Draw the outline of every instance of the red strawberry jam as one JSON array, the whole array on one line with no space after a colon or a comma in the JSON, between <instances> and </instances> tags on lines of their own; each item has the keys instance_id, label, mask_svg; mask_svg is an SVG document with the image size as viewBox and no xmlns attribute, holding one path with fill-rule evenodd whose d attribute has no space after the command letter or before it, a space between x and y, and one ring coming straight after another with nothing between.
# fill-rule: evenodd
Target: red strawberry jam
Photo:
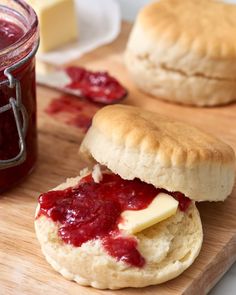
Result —
<instances>
[{"instance_id":1,"label":"red strawberry jam","mask_svg":"<svg viewBox=\"0 0 236 295\"><path fill-rule=\"evenodd\" d=\"M126 210L140 210L146 208L160 192L166 192L165 190L156 188L152 185L143 182L138 179L130 180L125 180L117 175L105 173L100 183L95 183L91 175L86 176L79 182L77 186L58 191L50 191L40 195L39 200L40 207L39 216L43 214L55 221L60 223L59 230L59 234L63 241L78 247L88 241L95 239L101 239L104 247L109 254L119 260L133 266L140 267L144 266L145 260L137 249L137 242L134 238L122 236L118 228L121 213ZM169 193L174 197L180 201L179 208L186 211L190 204L191 200L180 193Z\"/></svg>"},{"instance_id":2,"label":"red strawberry jam","mask_svg":"<svg viewBox=\"0 0 236 295\"><path fill-rule=\"evenodd\" d=\"M20 1L8 1L10 7L17 8L19 5L20 13L16 10L10 9L0 1L0 73L0 107L8 106L10 98L16 98L16 87L10 88L7 83L7 78L4 73L7 68L21 61L30 52L37 42L37 21L36 16L30 8L25 8L25 4ZM21 164L6 168L0 167L0 192L1 192L13 186L20 180L31 172L35 164L37 156L37 141L36 118L36 97L35 74L35 62L33 56L28 61L18 66L18 68L11 72L14 78L19 81L21 90L21 97L24 108L27 114L27 130L25 139L26 145L26 159ZM0 161L15 158L18 154L20 150L19 145L19 138L15 118L13 111L10 109L0 113ZM23 123L21 117L20 109L17 108L20 117L19 122L20 127Z\"/></svg>"},{"instance_id":3,"label":"red strawberry jam","mask_svg":"<svg viewBox=\"0 0 236 295\"><path fill-rule=\"evenodd\" d=\"M24 35L24 32L22 28L18 26L11 22L1 19L0 20L0 50L5 49L11 45L15 43Z\"/></svg>"},{"instance_id":4,"label":"red strawberry jam","mask_svg":"<svg viewBox=\"0 0 236 295\"><path fill-rule=\"evenodd\" d=\"M72 81L69 85L65 86L68 88L75 89L79 89L84 97L94 102L106 104L111 104L121 100L127 96L127 91L115 78L111 76L106 72L95 72L89 71L83 68L74 66L66 68L66 72Z\"/></svg>"}]
</instances>

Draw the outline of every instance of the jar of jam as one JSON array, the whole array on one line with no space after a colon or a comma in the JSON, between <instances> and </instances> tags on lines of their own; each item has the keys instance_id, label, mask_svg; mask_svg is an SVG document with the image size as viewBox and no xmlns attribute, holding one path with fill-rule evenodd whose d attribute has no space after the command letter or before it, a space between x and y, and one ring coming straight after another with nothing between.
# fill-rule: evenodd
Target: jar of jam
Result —
<instances>
[{"instance_id":1,"label":"jar of jam","mask_svg":"<svg viewBox=\"0 0 236 295\"><path fill-rule=\"evenodd\" d=\"M11 187L31 172L35 164L37 156L36 108L35 60L35 56L38 46L39 41L37 16L31 7L26 4L23 0L1 0L0 5L0 191L3 191Z\"/></svg>"}]
</instances>

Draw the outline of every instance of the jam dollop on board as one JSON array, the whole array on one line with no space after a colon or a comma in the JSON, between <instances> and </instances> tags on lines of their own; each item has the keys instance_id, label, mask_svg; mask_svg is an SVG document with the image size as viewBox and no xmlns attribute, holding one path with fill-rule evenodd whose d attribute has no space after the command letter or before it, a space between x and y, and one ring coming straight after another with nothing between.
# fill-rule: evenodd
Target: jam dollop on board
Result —
<instances>
[{"instance_id":1,"label":"jam dollop on board","mask_svg":"<svg viewBox=\"0 0 236 295\"><path fill-rule=\"evenodd\" d=\"M179 192L170 193L163 189L159 189L150 184L145 183L138 179L130 180L123 180L120 176L110 173L103 173L103 178L99 183L95 183L91 174L84 177L80 181L75 187L70 187L64 190L50 191L40 195L39 199L40 209L37 218L44 215L50 218L54 221L60 223L59 230L59 235L64 242L71 244L77 247L88 241L95 239L101 239L104 248L108 253L119 261L122 261L130 265L137 267L141 267L145 265L145 260L139 252L137 248L137 241L133 236L127 237L122 235L117 226L121 220L121 213L126 210L140 210L146 208L159 193L163 192L168 193L179 201L179 209L185 212L192 201Z\"/></svg>"},{"instance_id":2,"label":"jam dollop on board","mask_svg":"<svg viewBox=\"0 0 236 295\"><path fill-rule=\"evenodd\" d=\"M66 68L65 70L67 74L71 79L71 83L65 87L72 89L79 89L82 96L88 99L93 102L105 104L112 104L118 102L127 96L127 91L118 81L118 80L111 76L106 72L96 72L90 71L84 68L75 66L71 66Z\"/></svg>"}]
</instances>

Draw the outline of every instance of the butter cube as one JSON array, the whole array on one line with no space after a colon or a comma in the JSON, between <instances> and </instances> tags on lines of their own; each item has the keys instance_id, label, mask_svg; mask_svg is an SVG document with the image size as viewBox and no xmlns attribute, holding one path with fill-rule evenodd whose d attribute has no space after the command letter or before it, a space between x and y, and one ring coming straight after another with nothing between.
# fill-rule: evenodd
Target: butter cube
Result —
<instances>
[{"instance_id":1,"label":"butter cube","mask_svg":"<svg viewBox=\"0 0 236 295\"><path fill-rule=\"evenodd\" d=\"M40 27L40 45L39 52L47 52L53 50L69 43L78 39L78 27L76 17L74 1L72 0L27 0L28 4L33 7L38 16Z\"/></svg>"},{"instance_id":2,"label":"butter cube","mask_svg":"<svg viewBox=\"0 0 236 295\"><path fill-rule=\"evenodd\" d=\"M122 219L121 223L118 224L118 228L127 232L128 233L133 234L141 231L157 223L162 221L175 214L178 207L178 202L172 196L162 193L156 196L148 207L144 209L140 210L128 210L124 211L121 215Z\"/></svg>"}]
</instances>

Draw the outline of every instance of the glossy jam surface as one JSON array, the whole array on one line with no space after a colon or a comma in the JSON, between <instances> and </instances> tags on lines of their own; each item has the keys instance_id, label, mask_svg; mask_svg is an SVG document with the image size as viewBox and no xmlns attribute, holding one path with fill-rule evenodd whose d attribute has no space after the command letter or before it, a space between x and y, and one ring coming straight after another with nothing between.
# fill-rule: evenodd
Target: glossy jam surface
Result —
<instances>
[{"instance_id":1,"label":"glossy jam surface","mask_svg":"<svg viewBox=\"0 0 236 295\"><path fill-rule=\"evenodd\" d=\"M13 23L5 20L4 19L0 19L0 50L2 50L17 42L24 34L24 31L19 27Z\"/></svg>"},{"instance_id":2,"label":"glossy jam surface","mask_svg":"<svg viewBox=\"0 0 236 295\"><path fill-rule=\"evenodd\" d=\"M132 265L138 267L143 267L145 264L145 259L141 255L137 249L137 242L134 238L122 237L116 236L118 237L108 236L110 237L105 237L102 242L103 242L103 246L110 255L114 257L119 261L122 261L130 265Z\"/></svg>"},{"instance_id":3,"label":"glossy jam surface","mask_svg":"<svg viewBox=\"0 0 236 295\"><path fill-rule=\"evenodd\" d=\"M101 238L104 247L110 255L131 265L138 267L142 267L145 261L137 249L137 243L135 239L130 237L122 237L118 229L118 225L121 213L126 210L138 210L146 208L157 195L161 192L167 192L161 189L158 189L137 179L133 180L124 180L117 175L104 173L100 183L95 183L91 175L86 176L79 182L77 186L68 188L60 191L50 191L39 196L39 201L40 207L39 216L43 214L55 221L60 221L59 234L63 241L78 247L90 240ZM190 204L190 200L179 193L176 197L174 192L172 195L180 200L180 209L186 210Z\"/></svg>"},{"instance_id":4,"label":"glossy jam surface","mask_svg":"<svg viewBox=\"0 0 236 295\"><path fill-rule=\"evenodd\" d=\"M80 89L83 96L92 101L105 104L111 104L121 100L126 97L127 91L115 78L111 76L106 72L92 72L80 67L69 67L65 69L72 81L67 87L73 89Z\"/></svg>"},{"instance_id":5,"label":"glossy jam surface","mask_svg":"<svg viewBox=\"0 0 236 295\"><path fill-rule=\"evenodd\" d=\"M22 101L28 113L28 127L26 135L26 149L27 153L26 160L21 164L17 166L5 169L0 169L0 192L11 187L28 174L32 169L35 163L37 155L36 114L35 65L34 59L32 59L13 72L14 77L20 81L21 87ZM16 125L12 110L9 110L0 114L0 160L6 160L15 157L19 152L19 139L16 127ZM1 48L9 46L17 41L22 35L21 29L10 23L0 20L0 40ZM11 89L6 85L0 87L0 107L8 104L10 96L16 98L15 89ZM0 81L7 80L3 73L4 69L0 70Z\"/></svg>"}]
</instances>

